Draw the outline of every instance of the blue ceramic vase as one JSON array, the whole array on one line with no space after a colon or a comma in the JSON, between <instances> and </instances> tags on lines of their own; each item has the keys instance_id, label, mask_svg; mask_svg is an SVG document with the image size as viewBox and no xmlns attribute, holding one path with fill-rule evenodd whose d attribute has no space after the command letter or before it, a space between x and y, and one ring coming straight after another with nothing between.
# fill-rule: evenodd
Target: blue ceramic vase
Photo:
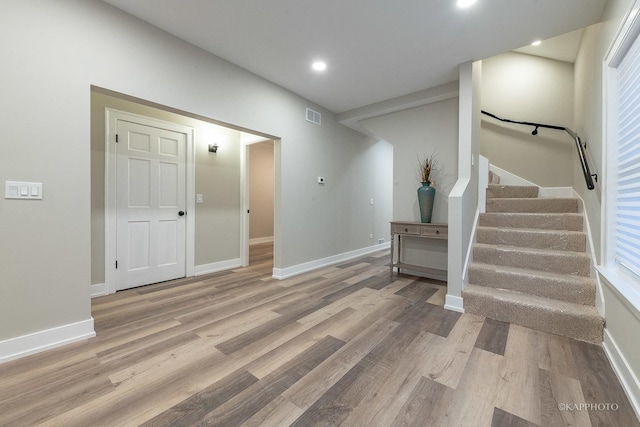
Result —
<instances>
[{"instance_id":1,"label":"blue ceramic vase","mask_svg":"<svg viewBox=\"0 0 640 427\"><path fill-rule=\"evenodd\" d=\"M421 223L430 223L431 221L435 195L436 189L430 186L430 183L426 182L423 182L421 187L417 188L418 201L421 219Z\"/></svg>"}]
</instances>

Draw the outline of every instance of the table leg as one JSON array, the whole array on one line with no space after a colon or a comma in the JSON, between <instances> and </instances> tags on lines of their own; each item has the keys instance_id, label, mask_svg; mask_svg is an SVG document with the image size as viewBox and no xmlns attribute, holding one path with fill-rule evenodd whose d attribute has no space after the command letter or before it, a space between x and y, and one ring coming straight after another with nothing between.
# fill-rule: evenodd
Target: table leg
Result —
<instances>
[{"instance_id":1,"label":"table leg","mask_svg":"<svg viewBox=\"0 0 640 427\"><path fill-rule=\"evenodd\" d=\"M392 232L391 236L390 255L390 277L394 276L393 275L394 255L394 248L395 236Z\"/></svg>"},{"instance_id":2,"label":"table leg","mask_svg":"<svg viewBox=\"0 0 640 427\"><path fill-rule=\"evenodd\" d=\"M402 263L401 252L402 245L401 241L402 235L400 234L398 235L397 254L397 263L400 264ZM400 272L400 267L398 267L397 269L398 275Z\"/></svg>"}]
</instances>

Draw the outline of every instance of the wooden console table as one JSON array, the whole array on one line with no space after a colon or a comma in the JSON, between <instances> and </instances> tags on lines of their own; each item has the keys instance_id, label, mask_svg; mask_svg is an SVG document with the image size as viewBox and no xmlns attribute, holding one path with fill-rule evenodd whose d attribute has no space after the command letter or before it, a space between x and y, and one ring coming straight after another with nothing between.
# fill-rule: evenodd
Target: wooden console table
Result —
<instances>
[{"instance_id":1,"label":"wooden console table","mask_svg":"<svg viewBox=\"0 0 640 427\"><path fill-rule=\"evenodd\" d=\"M402 236L406 236L444 240L448 240L448 224L443 224L412 222L391 222L391 250L390 275L393 275L394 267L400 272L400 269L408 269L421 272L440 275L446 275L446 270L437 269L433 268L410 264L403 263L401 250L402 246ZM394 248L397 235L398 242L397 261L394 259Z\"/></svg>"}]
</instances>

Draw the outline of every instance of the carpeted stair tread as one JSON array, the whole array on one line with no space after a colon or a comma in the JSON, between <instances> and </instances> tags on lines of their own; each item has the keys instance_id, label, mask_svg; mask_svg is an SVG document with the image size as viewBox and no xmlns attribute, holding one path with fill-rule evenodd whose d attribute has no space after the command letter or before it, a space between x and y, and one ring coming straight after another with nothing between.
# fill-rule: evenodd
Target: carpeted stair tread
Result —
<instances>
[{"instance_id":1,"label":"carpeted stair tread","mask_svg":"<svg viewBox=\"0 0 640 427\"><path fill-rule=\"evenodd\" d=\"M473 260L467 270L468 284L462 292L465 312L597 344L602 342L604 321L595 306L596 294L596 282L591 276L591 256L586 252L587 240L584 231L584 217L579 211L578 198L540 198L536 187L490 185L487 189L486 212L480 214L476 230L476 243L472 246Z\"/></svg>"},{"instance_id":2,"label":"carpeted stair tread","mask_svg":"<svg viewBox=\"0 0 640 427\"><path fill-rule=\"evenodd\" d=\"M513 228L534 228L550 230L558 230L579 231L583 231L583 215L578 213L525 213L503 212L494 212L490 213L480 213L478 225L490 227Z\"/></svg>"},{"instance_id":3,"label":"carpeted stair tread","mask_svg":"<svg viewBox=\"0 0 640 427\"><path fill-rule=\"evenodd\" d=\"M473 247L473 257L474 261L496 264L497 265L509 266L566 274L574 274L589 277L591 273L591 260L588 254L579 252L563 251L548 249L528 248L509 246L505 246L476 243Z\"/></svg>"},{"instance_id":4,"label":"carpeted stair tread","mask_svg":"<svg viewBox=\"0 0 640 427\"><path fill-rule=\"evenodd\" d=\"M539 187L535 186L517 186L509 185L489 184L489 185L486 191L486 199L501 198L537 198L539 193Z\"/></svg>"},{"instance_id":5,"label":"carpeted stair tread","mask_svg":"<svg viewBox=\"0 0 640 427\"><path fill-rule=\"evenodd\" d=\"M473 285L469 285L462 291L465 303L465 312L478 315L535 329L584 341L598 344L602 342L603 320L594 306L584 305L550 299L538 296L502 289L491 288Z\"/></svg>"},{"instance_id":6,"label":"carpeted stair tread","mask_svg":"<svg viewBox=\"0 0 640 427\"><path fill-rule=\"evenodd\" d=\"M586 248L586 237L585 233L579 231L561 230L550 230L535 228L523 228L495 227L477 226L477 243L537 248L544 248L558 250L578 251L584 252Z\"/></svg>"},{"instance_id":7,"label":"carpeted stair tread","mask_svg":"<svg viewBox=\"0 0 640 427\"><path fill-rule=\"evenodd\" d=\"M486 212L512 212L535 213L578 213L578 201L574 198L494 198L486 200Z\"/></svg>"},{"instance_id":8,"label":"carpeted stair tread","mask_svg":"<svg viewBox=\"0 0 640 427\"><path fill-rule=\"evenodd\" d=\"M596 285L593 278L567 274L563 275L544 271L476 262L469 264L468 275L470 284L487 287L504 289L580 304L594 306Z\"/></svg>"},{"instance_id":9,"label":"carpeted stair tread","mask_svg":"<svg viewBox=\"0 0 640 427\"><path fill-rule=\"evenodd\" d=\"M586 248L586 236L583 232L563 230L546 230L531 228L523 228L493 227L477 226L477 242L481 243L510 246L584 252Z\"/></svg>"}]
</instances>

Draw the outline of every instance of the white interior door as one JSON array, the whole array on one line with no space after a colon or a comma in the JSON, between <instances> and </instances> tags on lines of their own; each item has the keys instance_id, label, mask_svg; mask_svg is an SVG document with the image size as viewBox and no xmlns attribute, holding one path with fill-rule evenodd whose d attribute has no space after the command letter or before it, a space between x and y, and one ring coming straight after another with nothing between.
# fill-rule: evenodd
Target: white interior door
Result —
<instances>
[{"instance_id":1,"label":"white interior door","mask_svg":"<svg viewBox=\"0 0 640 427\"><path fill-rule=\"evenodd\" d=\"M118 119L116 126L118 138L116 163L117 267L116 273L118 290L169 280L186 276L186 217L186 180L185 165L187 136L181 133Z\"/></svg>"}]
</instances>

